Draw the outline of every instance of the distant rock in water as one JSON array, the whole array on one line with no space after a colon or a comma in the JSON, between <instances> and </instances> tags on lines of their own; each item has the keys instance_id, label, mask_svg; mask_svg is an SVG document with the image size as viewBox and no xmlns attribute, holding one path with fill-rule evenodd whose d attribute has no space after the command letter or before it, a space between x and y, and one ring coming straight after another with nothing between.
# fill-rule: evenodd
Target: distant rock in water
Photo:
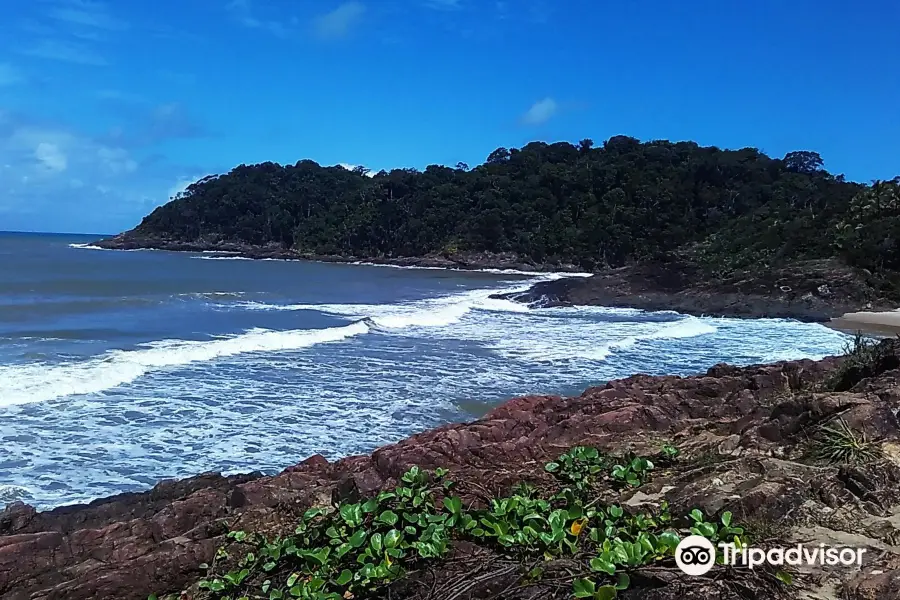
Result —
<instances>
[{"instance_id":1,"label":"distant rock in water","mask_svg":"<svg viewBox=\"0 0 900 600\"><path fill-rule=\"evenodd\" d=\"M824 322L849 312L860 310L893 310L898 304L892 297L885 297L884 291L874 285L865 271L847 266L835 260L800 261L782 268L764 272L738 272L726 278L707 278L693 265L674 262L638 265L603 271L586 278L565 278L537 283L527 291L499 294L492 297L524 303L536 307L587 305L660 311L668 310L700 316L767 318L788 318L811 322Z\"/></svg>"},{"instance_id":2,"label":"distant rock in water","mask_svg":"<svg viewBox=\"0 0 900 600\"><path fill-rule=\"evenodd\" d=\"M569 305L561 301L558 296L546 293L545 289L549 287L552 288L556 286L537 285L526 291L496 294L489 296L492 298L512 301L528 305L531 308L549 308ZM558 283L558 280L553 282L541 282L544 283Z\"/></svg>"}]
</instances>

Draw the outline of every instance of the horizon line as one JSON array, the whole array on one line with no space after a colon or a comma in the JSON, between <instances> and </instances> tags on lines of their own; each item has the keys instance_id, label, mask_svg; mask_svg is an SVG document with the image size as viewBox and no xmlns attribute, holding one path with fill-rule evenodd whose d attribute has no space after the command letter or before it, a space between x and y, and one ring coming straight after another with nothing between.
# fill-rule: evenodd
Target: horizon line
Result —
<instances>
[{"instance_id":1,"label":"horizon line","mask_svg":"<svg viewBox=\"0 0 900 600\"><path fill-rule=\"evenodd\" d=\"M91 236L111 236L116 235L111 233L95 233L73 232L36 231L34 230L0 230L0 234L19 234L42 235L68 235Z\"/></svg>"}]
</instances>

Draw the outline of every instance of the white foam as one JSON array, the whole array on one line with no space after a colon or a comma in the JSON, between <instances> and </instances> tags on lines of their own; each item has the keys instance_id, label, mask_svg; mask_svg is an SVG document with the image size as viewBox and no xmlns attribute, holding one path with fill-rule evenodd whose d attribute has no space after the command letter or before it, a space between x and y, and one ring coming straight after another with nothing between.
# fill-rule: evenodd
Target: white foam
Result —
<instances>
[{"instance_id":1,"label":"white foam","mask_svg":"<svg viewBox=\"0 0 900 600\"><path fill-rule=\"evenodd\" d=\"M87 243L70 243L67 247L75 249L82 249L117 252L141 252L162 251L162 250L151 248L116 249L105 248Z\"/></svg>"},{"instance_id":2,"label":"white foam","mask_svg":"<svg viewBox=\"0 0 900 600\"><path fill-rule=\"evenodd\" d=\"M533 309L522 303L489 297L499 292L513 292L527 289L537 281L558 277L562 274L543 274L538 278L500 289L480 289L438 298L388 305L346 304L301 304L281 305L251 302L239 304L242 309L280 311L313 310L356 319L367 318L380 329L391 330L404 329L404 335L413 335L416 328L429 328L428 337L450 337L479 341L508 358L538 362L552 362L578 360L605 361L612 352L628 349L643 340L676 339L693 337L715 333L718 328L707 320L667 313L678 320L668 322L638 321L628 318L643 314L640 310L599 307L584 307ZM524 313L562 317L547 321L516 317ZM596 316L620 318L615 321L596 321ZM502 319L497 313L508 313L510 318Z\"/></svg>"},{"instance_id":3,"label":"white foam","mask_svg":"<svg viewBox=\"0 0 900 600\"><path fill-rule=\"evenodd\" d=\"M500 289L482 289L436 298L389 305L369 304L300 304L280 305L254 302L238 303L238 307L251 310L293 311L302 310L311 310L358 319L367 318L379 327L389 329L399 329L411 327L446 327L457 323L473 310L500 312L525 313L532 311L528 306L510 300L491 298L490 296L499 292L515 291L520 288L502 288Z\"/></svg>"},{"instance_id":4,"label":"white foam","mask_svg":"<svg viewBox=\"0 0 900 600\"><path fill-rule=\"evenodd\" d=\"M592 273L573 272L574 273L561 272L525 271L523 270L511 269L487 268L483 269L471 269L456 267L424 266L416 265L404 265L388 264L360 261L355 261L349 264L361 266L383 267L401 269L428 270L433 270L476 273L486 273L504 275L516 275L556 279L563 277L589 277L593 275Z\"/></svg>"},{"instance_id":5,"label":"white foam","mask_svg":"<svg viewBox=\"0 0 900 600\"><path fill-rule=\"evenodd\" d=\"M536 324L526 325L520 334L497 336L486 331L482 337L492 349L509 358L531 362L548 363L579 361L603 362L614 352L631 349L641 341L690 338L717 333L717 327L708 321L690 316L681 316L675 321L664 322L648 321L597 321L590 319L590 314L607 315L610 311L601 307L581 307L572 309L554 309L551 313L564 318L568 312L568 318L556 319L543 325ZM479 335L479 330L473 327L472 334ZM598 342L605 338L609 341Z\"/></svg>"},{"instance_id":6,"label":"white foam","mask_svg":"<svg viewBox=\"0 0 900 600\"><path fill-rule=\"evenodd\" d=\"M365 323L357 322L345 326L316 330L298 330L278 331L255 329L236 336L208 341L166 340L149 343L135 350L115 350L85 361L56 364L0 365L0 406L6 406L47 401L63 397L102 392L133 381L151 371L247 353L298 350L321 343L337 341L369 332L369 328Z\"/></svg>"},{"instance_id":7,"label":"white foam","mask_svg":"<svg viewBox=\"0 0 900 600\"><path fill-rule=\"evenodd\" d=\"M710 323L696 317L688 316L681 320L663 325L660 329L645 336L643 339L674 339L689 338L718 332L717 327Z\"/></svg>"},{"instance_id":8,"label":"white foam","mask_svg":"<svg viewBox=\"0 0 900 600\"><path fill-rule=\"evenodd\" d=\"M231 261L238 261L261 260L276 260L274 259L254 259L246 257L240 256L233 256L203 255L201 256L191 256L190 258L194 259L203 260L209 260L222 261L226 260Z\"/></svg>"},{"instance_id":9,"label":"white foam","mask_svg":"<svg viewBox=\"0 0 900 600\"><path fill-rule=\"evenodd\" d=\"M4 485L0 484L0 506L4 506L9 503L19 500L27 499L32 497L30 490L24 487L15 485Z\"/></svg>"},{"instance_id":10,"label":"white foam","mask_svg":"<svg viewBox=\"0 0 900 600\"><path fill-rule=\"evenodd\" d=\"M225 292L215 291L213 292L203 292L185 293L177 294L178 297L185 297L199 299L213 299L221 297L239 297L244 296L247 292Z\"/></svg>"}]
</instances>

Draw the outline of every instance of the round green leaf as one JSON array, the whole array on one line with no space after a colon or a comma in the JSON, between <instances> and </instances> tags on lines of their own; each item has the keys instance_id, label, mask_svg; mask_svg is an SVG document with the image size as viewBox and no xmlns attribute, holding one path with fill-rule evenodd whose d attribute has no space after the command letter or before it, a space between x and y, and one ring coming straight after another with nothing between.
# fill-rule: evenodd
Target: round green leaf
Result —
<instances>
[{"instance_id":1,"label":"round green leaf","mask_svg":"<svg viewBox=\"0 0 900 600\"><path fill-rule=\"evenodd\" d=\"M336 579L335 582L340 586L344 586L351 582L353 578L353 573L348 569L344 569L341 573Z\"/></svg>"},{"instance_id":2,"label":"round green leaf","mask_svg":"<svg viewBox=\"0 0 900 600\"><path fill-rule=\"evenodd\" d=\"M386 510L379 515L378 520L390 526L395 525L399 519L397 514L390 510Z\"/></svg>"},{"instance_id":3,"label":"round green leaf","mask_svg":"<svg viewBox=\"0 0 900 600\"><path fill-rule=\"evenodd\" d=\"M353 548L358 548L364 544L366 540L367 534L366 530L358 530L349 538L349 543Z\"/></svg>"}]
</instances>

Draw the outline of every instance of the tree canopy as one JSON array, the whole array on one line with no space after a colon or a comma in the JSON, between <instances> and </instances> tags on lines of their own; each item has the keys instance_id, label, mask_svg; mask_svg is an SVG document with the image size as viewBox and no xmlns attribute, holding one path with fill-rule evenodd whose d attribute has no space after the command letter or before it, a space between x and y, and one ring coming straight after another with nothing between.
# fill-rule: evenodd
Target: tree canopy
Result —
<instances>
[{"instance_id":1,"label":"tree canopy","mask_svg":"<svg viewBox=\"0 0 900 600\"><path fill-rule=\"evenodd\" d=\"M398 169L371 174L365 169L321 166L307 159L286 167L272 163L238 166L227 174L205 178L147 216L133 234L207 243L230 242L258 245L276 244L305 253L377 258L464 252L514 253L536 263L571 263L587 269L618 266L678 251L714 271L770 266L794 259L839 257L851 264L872 269L900 269L900 179L867 185L848 182L825 171L821 157L813 151L790 152L783 159L771 158L753 147L727 151L690 142L647 141L617 135L597 146L589 138L573 144L533 142L521 148L497 148L479 167L431 165L424 170Z\"/></svg>"}]
</instances>

